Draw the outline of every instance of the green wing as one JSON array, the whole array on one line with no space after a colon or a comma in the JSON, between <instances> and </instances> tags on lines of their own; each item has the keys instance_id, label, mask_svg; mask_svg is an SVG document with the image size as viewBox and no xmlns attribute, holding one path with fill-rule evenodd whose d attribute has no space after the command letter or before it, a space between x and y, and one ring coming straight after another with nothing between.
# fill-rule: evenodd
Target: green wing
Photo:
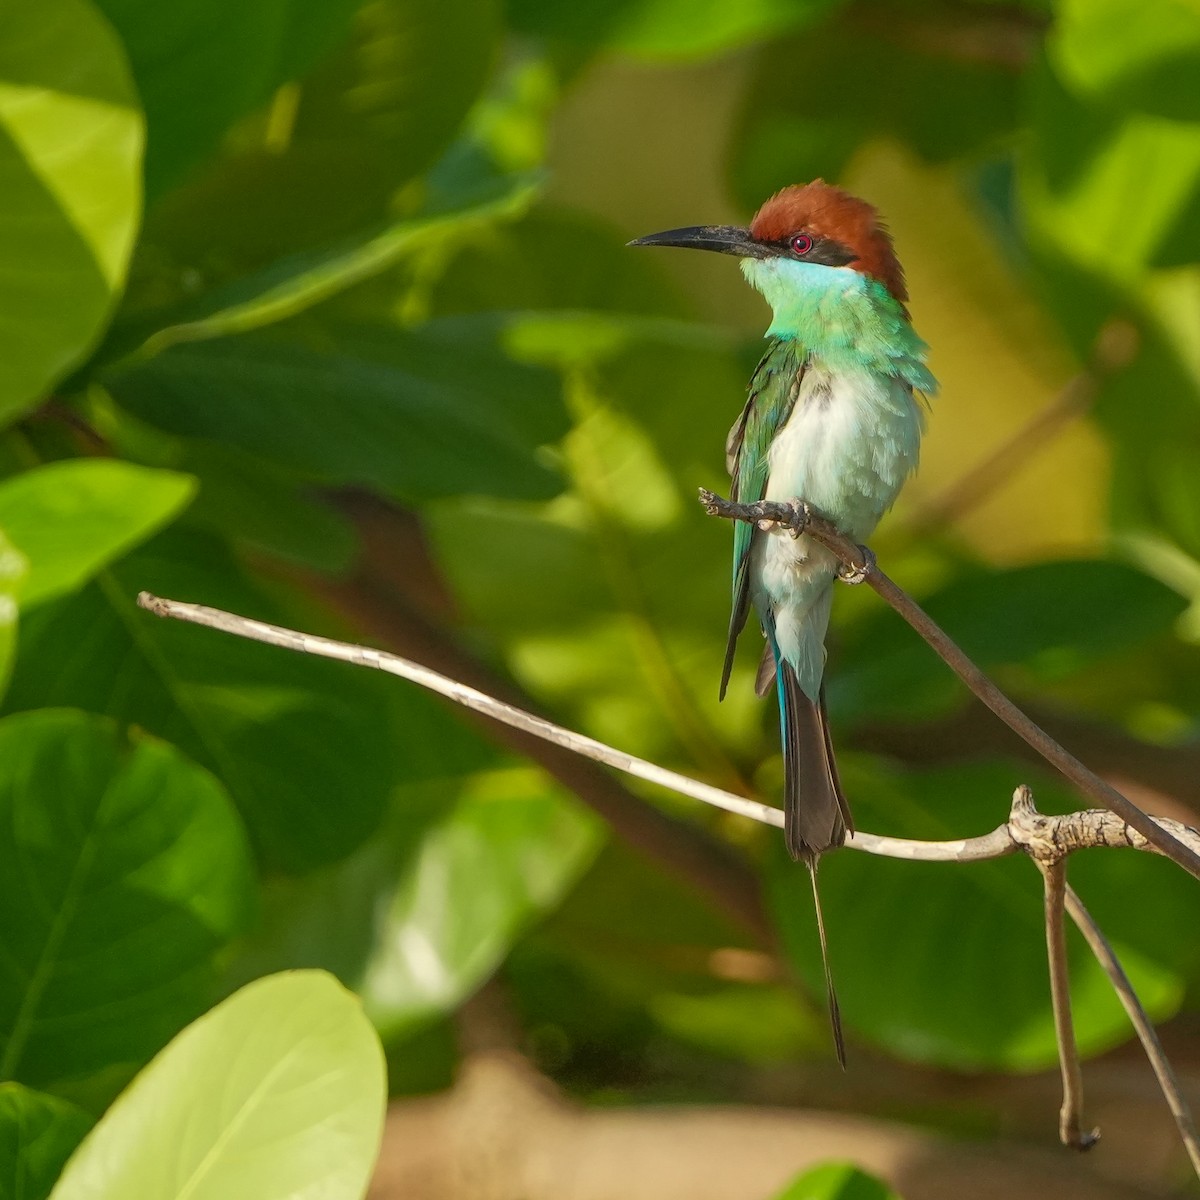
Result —
<instances>
[{"instance_id":1,"label":"green wing","mask_svg":"<svg viewBox=\"0 0 1200 1200\"><path fill-rule=\"evenodd\" d=\"M726 459L732 482L732 499L745 504L763 499L769 473L768 453L777 433L787 421L798 394L807 356L803 347L790 340L773 340L751 377L747 402L727 438ZM750 550L758 530L748 522L738 521L734 523L733 603L719 696L724 697L731 672L736 641L747 620L750 605L749 576Z\"/></svg>"}]
</instances>

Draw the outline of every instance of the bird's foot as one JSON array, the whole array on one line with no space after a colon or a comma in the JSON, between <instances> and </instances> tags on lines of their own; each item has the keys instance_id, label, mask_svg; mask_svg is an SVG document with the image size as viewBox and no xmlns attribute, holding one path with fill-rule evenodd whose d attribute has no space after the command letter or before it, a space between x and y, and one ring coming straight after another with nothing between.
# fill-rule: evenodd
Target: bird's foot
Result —
<instances>
[{"instance_id":1,"label":"bird's foot","mask_svg":"<svg viewBox=\"0 0 1200 1200\"><path fill-rule=\"evenodd\" d=\"M843 582L850 585L859 585L866 581L876 568L877 564L876 557L869 547L859 544L857 548L862 560L860 564L855 566L844 563L839 564L837 571L838 578Z\"/></svg>"},{"instance_id":2,"label":"bird's foot","mask_svg":"<svg viewBox=\"0 0 1200 1200\"><path fill-rule=\"evenodd\" d=\"M811 511L807 503L802 500L782 501L763 500L751 503L742 503L725 499L707 489L699 489L699 500L710 515L751 523L764 532L776 528L787 529L795 539L802 534L810 522Z\"/></svg>"},{"instance_id":3,"label":"bird's foot","mask_svg":"<svg viewBox=\"0 0 1200 1200\"><path fill-rule=\"evenodd\" d=\"M773 523L789 531L793 539L799 538L808 526L812 515L809 505L802 499L795 497L786 505L780 507L791 508L791 513L783 520L776 519Z\"/></svg>"}]
</instances>

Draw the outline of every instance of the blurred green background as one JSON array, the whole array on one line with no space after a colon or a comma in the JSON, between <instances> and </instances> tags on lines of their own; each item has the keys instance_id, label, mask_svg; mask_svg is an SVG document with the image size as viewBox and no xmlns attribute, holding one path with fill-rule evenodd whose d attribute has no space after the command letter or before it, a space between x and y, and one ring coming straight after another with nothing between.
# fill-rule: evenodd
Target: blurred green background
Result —
<instances>
[{"instance_id":1,"label":"blurred green background","mask_svg":"<svg viewBox=\"0 0 1200 1200\"><path fill-rule=\"evenodd\" d=\"M743 221L777 187L823 175L877 203L892 228L938 379L921 469L872 544L885 566L1036 719L1142 805L1194 821L1200 753L1200 10L1188 0L989 3L966 0L175 0L44 0L0 6L0 643L5 685L0 737L0 1073L97 1114L169 1037L239 983L285 967L326 967L359 992L388 1049L393 1096L436 1092L455 1079L475 1005L502 1007L513 1047L585 1105L804 1103L1007 1144L1052 1145L1057 1103L1038 876L1026 861L931 867L836 853L822 867L833 961L852 1049L848 1075L832 1070L807 880L767 830L514 742L400 682L164 622L135 609L139 589L398 650L662 765L779 802L776 712L751 694L756 654L744 651L725 705L715 699L727 619L729 532L693 502L697 485L724 490L724 435L740 408L768 314L728 259L625 249L629 237L678 225ZM969 837L1001 822L1015 784L1029 782L1046 812L1078 807L868 589L842 589L835 606L828 693L845 777L860 828L917 837ZM1071 864L1072 879L1116 946L1188 1082L1200 1080L1200 906L1191 880L1151 856L1090 852ZM1080 941L1071 944L1076 1021L1107 1119L1105 1144L1075 1170L1162 1192L1188 1190L1165 1110L1145 1090L1123 1013Z\"/></svg>"}]
</instances>

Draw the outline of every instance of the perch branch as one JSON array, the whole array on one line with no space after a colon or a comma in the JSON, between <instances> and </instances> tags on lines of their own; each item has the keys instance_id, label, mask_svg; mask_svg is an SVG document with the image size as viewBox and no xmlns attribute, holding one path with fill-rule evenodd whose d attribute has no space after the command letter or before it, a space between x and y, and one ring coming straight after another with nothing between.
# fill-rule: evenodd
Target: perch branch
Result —
<instances>
[{"instance_id":1,"label":"perch branch","mask_svg":"<svg viewBox=\"0 0 1200 1200\"><path fill-rule=\"evenodd\" d=\"M728 501L705 489L700 490L700 501L711 515L753 523L760 528L781 527L796 535L802 530L832 552L846 571L863 577L921 636L965 684L997 716L1050 763L1082 793L1103 805L1193 876L1200 879L1200 853L1182 841L1084 765L1034 723L981 671L974 663L920 607L874 563L869 553L846 537L831 522L815 513L805 503L762 502L746 505Z\"/></svg>"},{"instance_id":2,"label":"perch branch","mask_svg":"<svg viewBox=\"0 0 1200 1200\"><path fill-rule=\"evenodd\" d=\"M404 678L495 720L677 793L775 827L783 827L783 811L692 779L573 732L399 656L288 629L205 606L160 598L144 591L138 595L138 606L159 616L181 620L283 648L376 669ZM935 842L895 838L856 832L846 845L867 853L916 861L962 862L987 860L1024 850L1038 861L1055 861L1084 846L1120 846L1157 851L1154 840L1122 828L1113 813L1092 810L1058 816L1037 814L1027 788L1016 789L1009 822L981 837ZM1190 1114L1150 1023L1109 947L1073 892L1066 888L1065 904L1114 984L1140 1036L1199 1176L1200 1152ZM1200 847L1200 833L1175 821L1147 819L1188 846Z\"/></svg>"}]
</instances>

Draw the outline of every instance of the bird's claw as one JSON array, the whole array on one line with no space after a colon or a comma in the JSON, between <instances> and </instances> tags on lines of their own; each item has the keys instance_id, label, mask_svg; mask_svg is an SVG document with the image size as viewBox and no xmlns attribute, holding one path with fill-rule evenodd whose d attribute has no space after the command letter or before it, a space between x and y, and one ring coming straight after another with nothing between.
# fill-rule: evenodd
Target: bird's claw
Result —
<instances>
[{"instance_id":1,"label":"bird's claw","mask_svg":"<svg viewBox=\"0 0 1200 1200\"><path fill-rule=\"evenodd\" d=\"M843 582L850 585L859 585L866 581L875 569L877 564L875 555L867 546L859 545L858 550L862 560L860 565L854 566L844 563L839 564L837 571L838 578Z\"/></svg>"},{"instance_id":2,"label":"bird's claw","mask_svg":"<svg viewBox=\"0 0 1200 1200\"><path fill-rule=\"evenodd\" d=\"M799 538L808 526L811 515L810 507L805 501L797 497L790 500L791 516L782 526L790 532L793 539Z\"/></svg>"}]
</instances>

